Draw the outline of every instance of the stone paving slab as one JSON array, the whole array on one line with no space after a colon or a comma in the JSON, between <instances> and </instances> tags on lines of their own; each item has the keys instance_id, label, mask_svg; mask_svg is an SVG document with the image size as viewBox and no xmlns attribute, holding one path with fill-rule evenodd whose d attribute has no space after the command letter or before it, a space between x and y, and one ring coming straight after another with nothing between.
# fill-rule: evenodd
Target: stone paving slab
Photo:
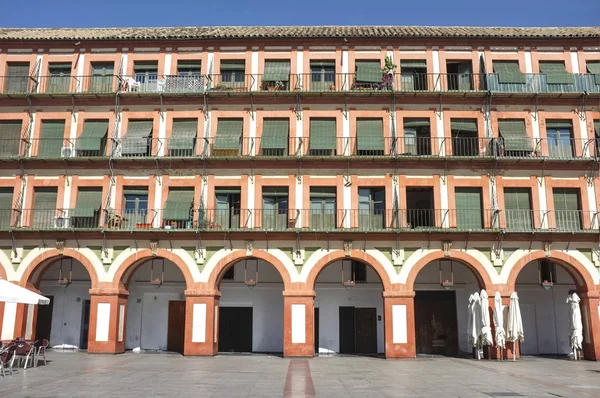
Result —
<instances>
[{"instance_id":1,"label":"stone paving slab","mask_svg":"<svg viewBox=\"0 0 600 398\"><path fill-rule=\"evenodd\" d=\"M480 361L450 358L422 358L403 360L384 360L379 358L332 356L309 359L293 359L262 355L224 355L213 357L184 357L174 353L155 354L89 355L84 352L51 352L48 353L49 365L25 370L18 368L13 376L0 377L0 397L193 397L322 397L326 398L341 397L428 397L495 398L536 397L600 397L600 362L575 361L535 357L526 357L518 361Z\"/></svg>"}]
</instances>

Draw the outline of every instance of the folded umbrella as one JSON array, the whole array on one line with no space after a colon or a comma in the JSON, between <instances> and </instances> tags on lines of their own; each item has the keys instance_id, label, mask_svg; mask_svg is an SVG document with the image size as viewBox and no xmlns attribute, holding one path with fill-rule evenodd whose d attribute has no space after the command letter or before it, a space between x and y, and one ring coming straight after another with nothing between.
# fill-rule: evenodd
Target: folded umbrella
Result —
<instances>
[{"instance_id":1,"label":"folded umbrella","mask_svg":"<svg viewBox=\"0 0 600 398\"><path fill-rule=\"evenodd\" d=\"M520 308L519 304L519 300L516 292L513 292L510 297L509 309L507 323L507 341L513 342L513 361L516 357L515 341L523 342L524 338L524 334Z\"/></svg>"},{"instance_id":2,"label":"folded umbrella","mask_svg":"<svg viewBox=\"0 0 600 398\"><path fill-rule=\"evenodd\" d=\"M500 293L496 291L494 301L494 317L493 317L495 328L495 334L496 346L502 349L506 348L505 347L505 342L504 317L503 315L505 306L502 305L502 301Z\"/></svg>"},{"instance_id":3,"label":"folded umbrella","mask_svg":"<svg viewBox=\"0 0 600 398\"><path fill-rule=\"evenodd\" d=\"M574 359L578 359L577 351L582 349L583 335L583 329L580 305L580 300L579 296L575 293L568 296L566 301L569 306L569 332L570 346L573 351Z\"/></svg>"}]
</instances>

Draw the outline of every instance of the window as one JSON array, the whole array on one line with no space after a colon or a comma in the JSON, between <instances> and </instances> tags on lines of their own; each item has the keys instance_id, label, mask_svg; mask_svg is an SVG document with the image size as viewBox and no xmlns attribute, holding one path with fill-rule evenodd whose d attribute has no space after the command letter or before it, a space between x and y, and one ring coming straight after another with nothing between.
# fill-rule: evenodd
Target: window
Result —
<instances>
[{"instance_id":1,"label":"window","mask_svg":"<svg viewBox=\"0 0 600 398\"><path fill-rule=\"evenodd\" d=\"M54 187L50 188L35 187L34 190L33 210L32 227L45 229L48 228L62 228L67 226L68 221L65 214L62 210L57 209L57 188Z\"/></svg>"},{"instance_id":2,"label":"window","mask_svg":"<svg viewBox=\"0 0 600 398\"><path fill-rule=\"evenodd\" d=\"M564 62L550 62L540 61L539 65L540 71L546 77L546 83L550 85L565 85L574 84L574 79L573 75L567 72Z\"/></svg>"},{"instance_id":3,"label":"window","mask_svg":"<svg viewBox=\"0 0 600 398\"><path fill-rule=\"evenodd\" d=\"M217 89L221 87L223 88L242 87L245 85L245 60L221 60L220 67L221 81L217 83Z\"/></svg>"},{"instance_id":4,"label":"window","mask_svg":"<svg viewBox=\"0 0 600 398\"><path fill-rule=\"evenodd\" d=\"M356 70L355 81L352 88L355 89L375 89L382 83L383 71L382 73L381 62L378 60L356 60Z\"/></svg>"},{"instance_id":5,"label":"window","mask_svg":"<svg viewBox=\"0 0 600 398\"><path fill-rule=\"evenodd\" d=\"M0 229L4 230L8 229L11 225L12 220L13 204L13 188L0 188Z\"/></svg>"},{"instance_id":6,"label":"window","mask_svg":"<svg viewBox=\"0 0 600 398\"><path fill-rule=\"evenodd\" d=\"M461 187L455 189L456 219L457 228L461 230L475 230L483 228L482 191L481 188L471 188Z\"/></svg>"},{"instance_id":7,"label":"window","mask_svg":"<svg viewBox=\"0 0 600 398\"><path fill-rule=\"evenodd\" d=\"M452 61L448 61L446 66L447 70L448 84L448 90L455 91L466 91L473 90L474 86L472 66L471 62Z\"/></svg>"},{"instance_id":8,"label":"window","mask_svg":"<svg viewBox=\"0 0 600 398\"><path fill-rule=\"evenodd\" d=\"M553 188L554 209L556 229L560 231L565 231L569 232L574 231L578 231L582 229L580 199L580 194L579 189L567 188Z\"/></svg>"},{"instance_id":9,"label":"window","mask_svg":"<svg viewBox=\"0 0 600 398\"><path fill-rule=\"evenodd\" d=\"M216 135L211 148L211 156L239 156L241 155L243 128L243 119L222 119L218 119Z\"/></svg>"},{"instance_id":10,"label":"window","mask_svg":"<svg viewBox=\"0 0 600 398\"><path fill-rule=\"evenodd\" d=\"M152 143L153 120L148 120L132 119L128 121L127 130L121 139L121 155L129 157L145 157L151 155Z\"/></svg>"},{"instance_id":11,"label":"window","mask_svg":"<svg viewBox=\"0 0 600 398\"><path fill-rule=\"evenodd\" d=\"M594 120L595 141L595 145L596 151L595 155L598 159L600 156L600 119L598 120Z\"/></svg>"},{"instance_id":12,"label":"window","mask_svg":"<svg viewBox=\"0 0 600 398\"><path fill-rule=\"evenodd\" d=\"M83 187L78 190L77 200L75 208L71 210L70 216L71 218L71 226L74 228L98 228L101 214L102 204L102 188L93 188Z\"/></svg>"},{"instance_id":13,"label":"window","mask_svg":"<svg viewBox=\"0 0 600 398\"><path fill-rule=\"evenodd\" d=\"M401 91L424 91L428 90L428 83L427 66L425 60L403 60L400 65L401 75Z\"/></svg>"},{"instance_id":14,"label":"window","mask_svg":"<svg viewBox=\"0 0 600 398\"><path fill-rule=\"evenodd\" d=\"M109 121L107 120L84 120L84 127L82 132L75 142L75 147L77 152L77 156L84 156L88 157L95 156L106 156L106 143Z\"/></svg>"},{"instance_id":15,"label":"window","mask_svg":"<svg viewBox=\"0 0 600 398\"><path fill-rule=\"evenodd\" d=\"M335 60L329 60L325 61L310 61L310 68L311 78L309 90L314 91L319 91L340 90L341 87L336 88L335 69Z\"/></svg>"},{"instance_id":16,"label":"window","mask_svg":"<svg viewBox=\"0 0 600 398\"><path fill-rule=\"evenodd\" d=\"M358 220L358 228L365 231L374 230L381 230L385 228L385 188L358 188L359 199Z\"/></svg>"},{"instance_id":17,"label":"window","mask_svg":"<svg viewBox=\"0 0 600 398\"><path fill-rule=\"evenodd\" d=\"M587 70L589 73L593 75L593 84L598 85L600 85L600 61L588 61L586 64Z\"/></svg>"},{"instance_id":18,"label":"window","mask_svg":"<svg viewBox=\"0 0 600 398\"><path fill-rule=\"evenodd\" d=\"M29 76L30 70L30 65L28 62L22 63L13 62L9 62L7 65L7 70L6 85L4 89L6 93L25 93L29 91L29 84L30 80Z\"/></svg>"},{"instance_id":19,"label":"window","mask_svg":"<svg viewBox=\"0 0 600 398\"><path fill-rule=\"evenodd\" d=\"M413 228L431 227L435 226L434 199L433 188L407 187L406 190L406 202L407 206L406 213L406 227Z\"/></svg>"},{"instance_id":20,"label":"window","mask_svg":"<svg viewBox=\"0 0 600 398\"><path fill-rule=\"evenodd\" d=\"M138 90L142 92L153 92L158 91L158 61L146 61L142 62L134 62L134 69L135 79L139 86Z\"/></svg>"},{"instance_id":21,"label":"window","mask_svg":"<svg viewBox=\"0 0 600 398\"><path fill-rule=\"evenodd\" d=\"M177 64L177 72L178 76L201 76L201 61L191 60L179 60Z\"/></svg>"},{"instance_id":22,"label":"window","mask_svg":"<svg viewBox=\"0 0 600 398\"><path fill-rule=\"evenodd\" d=\"M283 230L288 228L288 187L268 187L263 189L262 195L263 199L262 220L262 228L268 230Z\"/></svg>"},{"instance_id":23,"label":"window","mask_svg":"<svg viewBox=\"0 0 600 398\"><path fill-rule=\"evenodd\" d=\"M539 268L541 282L550 282L556 284L557 282L556 265L550 261L542 260L540 262L540 270Z\"/></svg>"},{"instance_id":24,"label":"window","mask_svg":"<svg viewBox=\"0 0 600 398\"><path fill-rule=\"evenodd\" d=\"M148 191L147 187L124 187L124 201L125 207L123 213L123 217L124 227L127 229L144 229L151 228L150 220L153 218L149 216L148 205Z\"/></svg>"},{"instance_id":25,"label":"window","mask_svg":"<svg viewBox=\"0 0 600 398\"><path fill-rule=\"evenodd\" d=\"M452 156L479 156L480 151L479 146L477 119L451 119L452 151Z\"/></svg>"},{"instance_id":26,"label":"window","mask_svg":"<svg viewBox=\"0 0 600 398\"><path fill-rule=\"evenodd\" d=\"M171 188L169 191L167 200L166 200L162 216L165 229L172 229L191 228L194 209L194 188Z\"/></svg>"},{"instance_id":27,"label":"window","mask_svg":"<svg viewBox=\"0 0 600 398\"><path fill-rule=\"evenodd\" d=\"M310 192L310 228L316 230L332 230L336 228L336 187L311 187Z\"/></svg>"},{"instance_id":28,"label":"window","mask_svg":"<svg viewBox=\"0 0 600 398\"><path fill-rule=\"evenodd\" d=\"M91 65L92 71L92 75L90 88L90 92L97 93L109 93L114 91L113 87L114 69L114 63L98 62L93 62Z\"/></svg>"},{"instance_id":29,"label":"window","mask_svg":"<svg viewBox=\"0 0 600 398\"><path fill-rule=\"evenodd\" d=\"M546 120L546 131L548 143L549 156L555 158L570 158L574 157L574 148L572 136L572 122L569 120Z\"/></svg>"},{"instance_id":30,"label":"window","mask_svg":"<svg viewBox=\"0 0 600 398\"><path fill-rule=\"evenodd\" d=\"M501 138L499 151L498 156L517 157L524 157L531 156L533 151L533 139L528 136L526 131L525 122L523 119L503 119L498 121L499 134Z\"/></svg>"},{"instance_id":31,"label":"window","mask_svg":"<svg viewBox=\"0 0 600 398\"><path fill-rule=\"evenodd\" d=\"M526 77L520 70L518 61L493 61L493 64L492 64L494 72L497 76L498 82L500 84L522 84L526 83Z\"/></svg>"},{"instance_id":32,"label":"window","mask_svg":"<svg viewBox=\"0 0 600 398\"><path fill-rule=\"evenodd\" d=\"M367 265L361 262L353 260L351 264L352 280L356 283L366 283L367 281Z\"/></svg>"},{"instance_id":33,"label":"window","mask_svg":"<svg viewBox=\"0 0 600 398\"><path fill-rule=\"evenodd\" d=\"M65 120L43 120L41 126L41 136L38 142L38 157L45 158L59 158L67 153L62 153L65 131Z\"/></svg>"},{"instance_id":34,"label":"window","mask_svg":"<svg viewBox=\"0 0 600 398\"><path fill-rule=\"evenodd\" d=\"M189 119L174 119L172 129L171 135L168 140L168 150L169 156L184 157L194 156L196 145L196 139L198 132L198 118L191 118Z\"/></svg>"},{"instance_id":35,"label":"window","mask_svg":"<svg viewBox=\"0 0 600 398\"><path fill-rule=\"evenodd\" d=\"M9 157L16 157L20 155L20 151L22 128L22 120L2 120L0 123L0 157L6 158Z\"/></svg>"},{"instance_id":36,"label":"window","mask_svg":"<svg viewBox=\"0 0 600 398\"><path fill-rule=\"evenodd\" d=\"M214 215L209 215L207 228L226 229L236 229L240 228L240 204L241 192L240 188L218 187L215 190L215 196L216 208L214 211Z\"/></svg>"},{"instance_id":37,"label":"window","mask_svg":"<svg viewBox=\"0 0 600 398\"><path fill-rule=\"evenodd\" d=\"M506 227L508 230L515 231L523 230L528 231L533 228L533 215L531 207L531 192L530 188L504 188L504 195Z\"/></svg>"},{"instance_id":38,"label":"window","mask_svg":"<svg viewBox=\"0 0 600 398\"><path fill-rule=\"evenodd\" d=\"M385 147L383 128L383 119L379 118L374 119L357 119L356 126L357 144L356 144L358 156L380 156L384 155Z\"/></svg>"},{"instance_id":39,"label":"window","mask_svg":"<svg viewBox=\"0 0 600 398\"><path fill-rule=\"evenodd\" d=\"M328 119L311 118L310 121L309 155L314 156L331 156L336 155L336 118Z\"/></svg>"},{"instance_id":40,"label":"window","mask_svg":"<svg viewBox=\"0 0 600 398\"><path fill-rule=\"evenodd\" d=\"M430 120L428 119L404 118L404 148L402 152L403 155L431 155L431 145L430 124Z\"/></svg>"},{"instance_id":41,"label":"window","mask_svg":"<svg viewBox=\"0 0 600 398\"><path fill-rule=\"evenodd\" d=\"M235 280L235 265L232 265L224 274L222 280L227 280L231 281Z\"/></svg>"},{"instance_id":42,"label":"window","mask_svg":"<svg viewBox=\"0 0 600 398\"><path fill-rule=\"evenodd\" d=\"M66 93L70 92L71 72L71 63L50 63L48 68L49 72L48 93Z\"/></svg>"},{"instance_id":43,"label":"window","mask_svg":"<svg viewBox=\"0 0 600 398\"><path fill-rule=\"evenodd\" d=\"M290 70L290 60L266 60L264 72L262 79L262 90L289 90Z\"/></svg>"},{"instance_id":44,"label":"window","mask_svg":"<svg viewBox=\"0 0 600 398\"><path fill-rule=\"evenodd\" d=\"M263 129L260 144L263 156L284 156L288 154L289 134L289 119L263 119Z\"/></svg>"}]
</instances>

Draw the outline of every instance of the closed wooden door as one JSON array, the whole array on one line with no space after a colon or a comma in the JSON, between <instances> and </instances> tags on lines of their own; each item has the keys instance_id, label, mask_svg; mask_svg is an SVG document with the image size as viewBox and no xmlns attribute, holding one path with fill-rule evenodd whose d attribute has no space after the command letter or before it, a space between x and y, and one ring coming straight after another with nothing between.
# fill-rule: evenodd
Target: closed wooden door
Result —
<instances>
[{"instance_id":1,"label":"closed wooden door","mask_svg":"<svg viewBox=\"0 0 600 398\"><path fill-rule=\"evenodd\" d=\"M356 354L377 354L377 323L376 308L355 308L356 328Z\"/></svg>"},{"instance_id":2,"label":"closed wooden door","mask_svg":"<svg viewBox=\"0 0 600 398\"><path fill-rule=\"evenodd\" d=\"M167 348L168 351L179 352L183 352L185 329L185 321L186 301L169 301L168 325Z\"/></svg>"},{"instance_id":3,"label":"closed wooden door","mask_svg":"<svg viewBox=\"0 0 600 398\"><path fill-rule=\"evenodd\" d=\"M50 301L48 305L38 305L37 312L36 326L35 335L35 340L42 342L43 339L50 341L52 321L53 307L53 296L45 295Z\"/></svg>"}]
</instances>

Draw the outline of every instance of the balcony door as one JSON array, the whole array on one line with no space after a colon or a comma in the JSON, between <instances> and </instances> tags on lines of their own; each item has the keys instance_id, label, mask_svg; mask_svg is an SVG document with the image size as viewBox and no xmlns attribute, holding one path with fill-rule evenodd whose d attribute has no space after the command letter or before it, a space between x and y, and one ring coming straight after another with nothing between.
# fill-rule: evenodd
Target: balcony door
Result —
<instances>
[{"instance_id":1,"label":"balcony door","mask_svg":"<svg viewBox=\"0 0 600 398\"><path fill-rule=\"evenodd\" d=\"M215 191L215 196L216 206L214 218L214 224L208 226L211 228L236 229L240 228L240 216L241 192L239 188L217 188Z\"/></svg>"},{"instance_id":2,"label":"balcony door","mask_svg":"<svg viewBox=\"0 0 600 398\"><path fill-rule=\"evenodd\" d=\"M123 214L123 222L127 229L145 229L151 227L151 221L148 216L148 192L147 188L137 188L125 188L124 193L124 202L125 206Z\"/></svg>"},{"instance_id":3,"label":"balcony door","mask_svg":"<svg viewBox=\"0 0 600 398\"><path fill-rule=\"evenodd\" d=\"M358 228L361 230L380 230L385 228L385 188L358 188L359 199L358 220Z\"/></svg>"},{"instance_id":4,"label":"balcony door","mask_svg":"<svg viewBox=\"0 0 600 398\"><path fill-rule=\"evenodd\" d=\"M262 228L266 230L282 230L288 228L288 214L289 210L288 191L288 187L282 187L270 188L263 188Z\"/></svg>"},{"instance_id":5,"label":"balcony door","mask_svg":"<svg viewBox=\"0 0 600 398\"><path fill-rule=\"evenodd\" d=\"M316 230L332 230L336 228L336 189L334 188L311 188L310 195L310 228Z\"/></svg>"}]
</instances>

